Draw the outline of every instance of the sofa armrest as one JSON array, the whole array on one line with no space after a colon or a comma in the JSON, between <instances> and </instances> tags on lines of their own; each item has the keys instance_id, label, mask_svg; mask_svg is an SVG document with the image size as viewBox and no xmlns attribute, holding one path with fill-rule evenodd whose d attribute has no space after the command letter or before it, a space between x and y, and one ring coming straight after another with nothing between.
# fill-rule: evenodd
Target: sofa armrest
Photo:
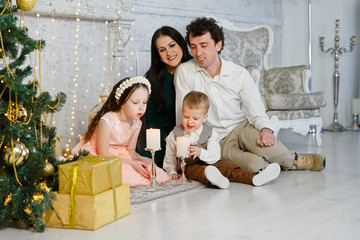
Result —
<instances>
[{"instance_id":1,"label":"sofa armrest","mask_svg":"<svg viewBox=\"0 0 360 240\"><path fill-rule=\"evenodd\" d=\"M288 94L267 94L263 96L265 98L268 111L269 110L307 110L320 109L326 105L326 101L325 99L324 92L313 92L315 93L298 94L300 93Z\"/></svg>"}]
</instances>

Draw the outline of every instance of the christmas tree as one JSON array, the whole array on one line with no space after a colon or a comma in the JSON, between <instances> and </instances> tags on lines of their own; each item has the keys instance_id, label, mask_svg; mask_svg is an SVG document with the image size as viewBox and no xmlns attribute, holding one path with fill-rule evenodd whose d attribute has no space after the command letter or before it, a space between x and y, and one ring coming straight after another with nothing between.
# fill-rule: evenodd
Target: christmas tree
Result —
<instances>
[{"instance_id":1,"label":"christmas tree","mask_svg":"<svg viewBox=\"0 0 360 240\"><path fill-rule=\"evenodd\" d=\"M58 162L55 156L54 147L56 139L56 129L52 125L54 112L59 111L66 101L66 95L60 91L53 100L48 92L42 91L42 81L41 70L36 73L41 67L40 54L45 45L45 41L35 41L28 36L26 27L21 26L22 21L18 21L17 15L21 17L18 7L24 10L21 5L21 0L17 1L18 5L11 6L11 0L0 0L0 103L0 229L16 223L27 228L31 228L38 232L44 231L45 227L44 217L47 211L51 209L51 201L54 196L53 190L56 186L56 173ZM40 67L35 67L37 62ZM39 61L35 60L39 57Z\"/></svg>"}]
</instances>

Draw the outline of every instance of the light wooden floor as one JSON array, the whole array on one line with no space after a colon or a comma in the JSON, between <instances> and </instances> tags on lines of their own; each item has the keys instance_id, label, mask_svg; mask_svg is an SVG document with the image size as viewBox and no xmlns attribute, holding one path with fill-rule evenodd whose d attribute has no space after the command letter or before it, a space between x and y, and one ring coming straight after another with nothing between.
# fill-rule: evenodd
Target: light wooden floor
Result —
<instances>
[{"instance_id":1,"label":"light wooden floor","mask_svg":"<svg viewBox=\"0 0 360 240\"><path fill-rule=\"evenodd\" d=\"M10 228L0 230L0 239L44 239L48 240L65 239L107 240L116 239L213 239L310 239L360 239L360 132L326 132L322 133L323 145L318 148L315 143L314 135L300 136L283 130L279 135L279 139L288 147L299 152L323 152L327 157L327 167L323 172L300 171L282 172L279 178L270 184L260 187L255 187L243 184L232 183L228 190L204 189L171 197L149 204L137 207L132 209L132 214L95 231L53 229L47 228L45 233L33 233L29 231Z\"/></svg>"}]
</instances>

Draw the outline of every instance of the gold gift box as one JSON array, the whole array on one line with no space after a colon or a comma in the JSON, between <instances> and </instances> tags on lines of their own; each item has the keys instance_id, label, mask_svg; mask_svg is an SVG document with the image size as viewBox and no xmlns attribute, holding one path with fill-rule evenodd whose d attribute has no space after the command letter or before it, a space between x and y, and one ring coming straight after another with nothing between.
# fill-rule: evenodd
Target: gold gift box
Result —
<instances>
[{"instance_id":1,"label":"gold gift box","mask_svg":"<svg viewBox=\"0 0 360 240\"><path fill-rule=\"evenodd\" d=\"M129 186L128 184L123 184L120 186L115 188L117 214L115 217L114 197L112 189L96 195L95 196L83 195L75 195L75 213L74 228L76 229L95 230L103 226L131 213L130 195ZM46 226L52 228L70 228L70 215L69 211L70 203L70 194L56 194L56 200L52 201L53 209L46 216Z\"/></svg>"},{"instance_id":2,"label":"gold gift box","mask_svg":"<svg viewBox=\"0 0 360 240\"><path fill-rule=\"evenodd\" d=\"M122 184L122 169L121 158L117 157L112 157L94 156L89 154L85 157L80 157L78 161L76 161L61 165L59 165L58 169L59 177L59 194L69 194L73 180L72 176L73 174L73 166L78 165L77 178L76 183L75 194L82 195L95 195L99 193L103 192L112 188L111 181L111 177L115 188L116 187ZM110 173L108 164L110 164Z\"/></svg>"}]
</instances>

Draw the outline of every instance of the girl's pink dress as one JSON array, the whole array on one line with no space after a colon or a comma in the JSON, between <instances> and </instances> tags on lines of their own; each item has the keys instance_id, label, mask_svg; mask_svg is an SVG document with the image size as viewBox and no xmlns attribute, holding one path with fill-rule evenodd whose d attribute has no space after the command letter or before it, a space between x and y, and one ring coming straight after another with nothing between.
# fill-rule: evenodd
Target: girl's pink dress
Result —
<instances>
[{"instance_id":1,"label":"girl's pink dress","mask_svg":"<svg viewBox=\"0 0 360 240\"><path fill-rule=\"evenodd\" d=\"M109 112L105 114L100 118L104 120L108 125L110 129L109 152L115 156L123 157L121 158L131 160L127 147L131 137L136 130L140 128L142 124L141 120L132 120L130 128L124 125L117 117L115 112ZM131 186L148 185L152 179L145 178L133 169L132 166L123 162L122 165L122 181L129 184ZM81 140L72 150L72 154L78 154L79 151L84 149L88 151L94 155L98 155L96 140L97 138L97 131L95 131L91 139L86 143ZM169 180L169 175L162 169L156 166L156 179L158 183L162 183ZM145 163L147 171L151 174L152 170L152 163L151 159L145 157L141 157L141 159L135 161L141 161Z\"/></svg>"}]
</instances>

